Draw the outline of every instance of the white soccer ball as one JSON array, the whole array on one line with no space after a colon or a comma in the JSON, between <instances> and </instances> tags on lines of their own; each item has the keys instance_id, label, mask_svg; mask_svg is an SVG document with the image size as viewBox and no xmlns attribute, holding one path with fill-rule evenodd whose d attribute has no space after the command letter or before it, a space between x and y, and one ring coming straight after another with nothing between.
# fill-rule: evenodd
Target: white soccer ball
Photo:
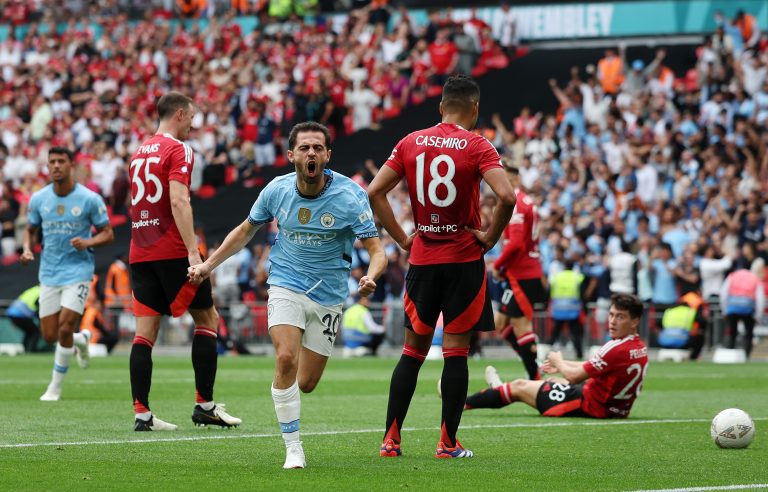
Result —
<instances>
[{"instance_id":1,"label":"white soccer ball","mask_svg":"<svg viewBox=\"0 0 768 492\"><path fill-rule=\"evenodd\" d=\"M716 445L722 448L746 448L752 441L755 435L755 426L753 421L747 413L737 408L730 408L722 411L716 415L711 424L711 436Z\"/></svg>"}]
</instances>

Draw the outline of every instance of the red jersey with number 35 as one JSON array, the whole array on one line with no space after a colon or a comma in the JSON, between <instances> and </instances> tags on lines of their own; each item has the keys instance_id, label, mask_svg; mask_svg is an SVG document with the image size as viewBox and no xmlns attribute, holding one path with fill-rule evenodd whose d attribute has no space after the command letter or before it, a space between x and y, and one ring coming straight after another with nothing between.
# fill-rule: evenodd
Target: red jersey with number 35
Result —
<instances>
[{"instance_id":1,"label":"red jersey with number 35","mask_svg":"<svg viewBox=\"0 0 768 492\"><path fill-rule=\"evenodd\" d=\"M503 169L499 155L491 143L483 137L468 131L456 124L441 123L435 126L409 134L397 144L386 164L407 181L415 225L419 232L414 240L409 259L410 263L416 265L471 262L483 257L481 245L471 233L465 230L465 225L475 230L480 228L479 199L479 184L484 173L494 168Z\"/></svg>"},{"instance_id":2,"label":"red jersey with number 35","mask_svg":"<svg viewBox=\"0 0 768 492\"><path fill-rule=\"evenodd\" d=\"M611 340L601 347L598 353L591 359L582 365L590 377L585 384L583 391L582 409L591 416L599 418L626 418L641 388L646 373L648 360L646 346L638 335L630 335L624 338Z\"/></svg>"},{"instance_id":3,"label":"red jersey with number 35","mask_svg":"<svg viewBox=\"0 0 768 492\"><path fill-rule=\"evenodd\" d=\"M494 263L494 268L498 271L502 271L518 280L536 279L541 278L543 274L538 247L538 218L536 208L531 198L522 191L517 190L516 194L517 202L511 219L504 231L503 236L506 241L501 254Z\"/></svg>"},{"instance_id":4,"label":"red jersey with number 35","mask_svg":"<svg viewBox=\"0 0 768 492\"><path fill-rule=\"evenodd\" d=\"M130 213L132 225L130 252L130 263L181 258L187 258L187 251L173 217L170 202L170 180L177 181L189 188L192 169L194 161L194 154L189 146L167 134L158 134L148 139L139 147L130 160L129 175L131 182L131 208Z\"/></svg>"}]
</instances>

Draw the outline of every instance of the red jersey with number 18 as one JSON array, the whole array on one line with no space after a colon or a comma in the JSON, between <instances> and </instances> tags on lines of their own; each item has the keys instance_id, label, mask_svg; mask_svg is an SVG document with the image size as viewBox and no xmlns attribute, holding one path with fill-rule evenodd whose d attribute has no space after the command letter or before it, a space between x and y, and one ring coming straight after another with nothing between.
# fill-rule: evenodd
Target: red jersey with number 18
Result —
<instances>
[{"instance_id":1,"label":"red jersey with number 18","mask_svg":"<svg viewBox=\"0 0 768 492\"><path fill-rule=\"evenodd\" d=\"M468 131L456 124L441 123L435 126L409 134L397 144L386 164L407 181L415 225L419 233L414 240L409 259L410 264L418 265L471 262L483 257L481 245L471 233L465 230L465 226L475 229L480 228L479 197L479 184L484 173L495 168L503 169L499 155L491 143L483 137Z\"/></svg>"},{"instance_id":2,"label":"red jersey with number 18","mask_svg":"<svg viewBox=\"0 0 768 492\"><path fill-rule=\"evenodd\" d=\"M599 418L625 418L629 415L632 405L640 391L642 383L646 373L648 361L646 346L637 334L618 339L612 340L603 345L595 356L583 364L584 369L590 377L584 385L582 409L591 416Z\"/></svg>"},{"instance_id":3,"label":"red jersey with number 18","mask_svg":"<svg viewBox=\"0 0 768 492\"><path fill-rule=\"evenodd\" d=\"M194 161L194 154L189 146L167 134L157 134L145 141L137 150L131 158L129 171L131 182L131 208L130 212L132 227L130 250L130 263L134 263L167 259L187 258L187 251L172 215L169 190L171 180L181 182L189 189L192 169Z\"/></svg>"}]
</instances>

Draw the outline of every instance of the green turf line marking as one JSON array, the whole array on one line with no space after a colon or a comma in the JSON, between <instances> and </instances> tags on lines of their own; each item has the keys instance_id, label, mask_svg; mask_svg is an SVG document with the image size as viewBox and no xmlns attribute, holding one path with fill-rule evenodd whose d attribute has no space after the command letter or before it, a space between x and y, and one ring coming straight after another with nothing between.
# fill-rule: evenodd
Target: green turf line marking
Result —
<instances>
[{"instance_id":1,"label":"green turf line marking","mask_svg":"<svg viewBox=\"0 0 768 492\"><path fill-rule=\"evenodd\" d=\"M715 486L707 486L684 488L663 489L659 489L637 490L632 492L697 492L710 491L733 490L762 489L768 489L768 484L745 484L741 485Z\"/></svg>"},{"instance_id":2,"label":"green turf line marking","mask_svg":"<svg viewBox=\"0 0 768 492\"><path fill-rule=\"evenodd\" d=\"M56 442L24 443L8 443L0 444L0 449L7 448L27 448L53 446L108 445L115 444L133 444L167 442L202 441L207 440L277 438L280 433L268 434L225 434L209 436L192 436L161 438L90 441ZM672 419L668 420L656 419L648 419L646 420L594 420L550 422L535 424L524 423L512 424L477 425L461 425L460 430L515 428L537 428L587 426L636 425L674 424L683 423L699 423L710 422L710 419ZM382 428L370 429L344 430L334 431L302 432L302 436L350 435L348 434L383 433ZM440 429L435 427L407 428L402 429L407 432L422 431L435 431ZM768 417L752 418L757 421L768 420ZM672 489L682 491L687 489Z\"/></svg>"}]
</instances>

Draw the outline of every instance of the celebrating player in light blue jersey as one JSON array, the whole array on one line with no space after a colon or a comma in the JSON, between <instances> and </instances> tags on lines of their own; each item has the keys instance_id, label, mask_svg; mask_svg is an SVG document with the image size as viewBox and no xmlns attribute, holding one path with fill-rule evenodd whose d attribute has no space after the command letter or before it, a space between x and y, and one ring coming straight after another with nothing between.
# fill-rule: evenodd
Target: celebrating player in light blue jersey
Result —
<instances>
[{"instance_id":1,"label":"celebrating player in light blue jersey","mask_svg":"<svg viewBox=\"0 0 768 492\"><path fill-rule=\"evenodd\" d=\"M62 384L76 346L79 365L87 368L89 357L88 346L91 334L87 331L73 333L84 310L94 272L94 256L91 248L106 244L114 240L103 198L73 180L73 153L67 148L54 147L49 150L48 168L52 183L32 195L28 210L29 225L24 234L21 262L24 266L34 260L33 245L38 229L42 228L43 244L39 273L41 288L39 303L39 313L43 337L49 344L59 339L55 351L52 380L44 394L39 398L43 401L57 401L60 397ZM96 227L96 234L92 236L91 227Z\"/></svg>"},{"instance_id":2,"label":"celebrating player in light blue jersey","mask_svg":"<svg viewBox=\"0 0 768 492\"><path fill-rule=\"evenodd\" d=\"M376 288L376 281L386 268L386 257L379 240L366 192L349 178L324 168L331 157L329 130L317 122L306 122L295 125L289 136L288 158L295 166L296 172L275 179L265 187L254 204L247 219L227 235L221 246L203 263L189 267L189 277L194 282L201 282L218 265L245 246L263 224L277 219L279 234L270 254L268 325L275 350L276 364L272 393L278 420L286 446L285 468L304 468L306 463L299 435L300 397L299 390L305 393L313 391L320 379L332 350L339 325L343 303L348 294L347 280L350 272L352 246L356 238L361 240L371 259L367 274L359 280L359 294L369 296Z\"/></svg>"}]
</instances>

